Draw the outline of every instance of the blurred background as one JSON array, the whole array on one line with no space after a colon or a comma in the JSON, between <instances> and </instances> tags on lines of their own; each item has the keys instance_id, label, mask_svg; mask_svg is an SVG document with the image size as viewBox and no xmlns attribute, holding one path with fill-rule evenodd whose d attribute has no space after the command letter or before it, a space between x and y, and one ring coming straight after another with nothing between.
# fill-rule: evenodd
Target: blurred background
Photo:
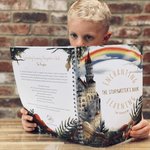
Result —
<instances>
[{"instance_id":1,"label":"blurred background","mask_svg":"<svg viewBox=\"0 0 150 150\"><path fill-rule=\"evenodd\" d=\"M9 48L12 46L65 46L69 45L67 26L67 12L70 6L75 0L0 0L0 118L17 118L21 116L19 111L22 107L15 82L11 60ZM110 32L112 32L112 36L107 44L139 44L143 43L143 97L143 113L145 119L150 119L150 1L148 0L102 0L107 3L112 13L112 17L111 21Z\"/></svg>"}]
</instances>

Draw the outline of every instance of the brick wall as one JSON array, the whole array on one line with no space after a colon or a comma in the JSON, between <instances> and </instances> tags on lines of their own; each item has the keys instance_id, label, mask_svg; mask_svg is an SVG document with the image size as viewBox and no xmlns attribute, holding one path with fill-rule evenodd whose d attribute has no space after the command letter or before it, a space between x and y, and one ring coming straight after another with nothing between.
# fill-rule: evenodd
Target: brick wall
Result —
<instances>
[{"instance_id":1,"label":"brick wall","mask_svg":"<svg viewBox=\"0 0 150 150\"><path fill-rule=\"evenodd\" d=\"M15 83L12 66L10 58L9 47L12 46L34 46L69 45L67 26L67 11L74 0L0 0L0 118L15 118L19 117L19 111L22 106L19 98L17 89ZM112 32L112 36L108 43L108 44L137 43L144 43L144 50L143 54L144 58L144 66L143 91L144 95L143 104L143 109L144 117L150 119L150 38L150 0L104 0L108 5L112 13L111 25L110 30Z\"/></svg>"}]
</instances>

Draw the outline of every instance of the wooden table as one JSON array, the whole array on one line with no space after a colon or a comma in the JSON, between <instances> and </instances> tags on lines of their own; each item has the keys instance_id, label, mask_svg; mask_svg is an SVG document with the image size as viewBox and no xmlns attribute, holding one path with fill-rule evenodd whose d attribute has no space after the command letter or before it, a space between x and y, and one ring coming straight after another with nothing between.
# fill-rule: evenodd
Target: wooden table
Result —
<instances>
[{"instance_id":1,"label":"wooden table","mask_svg":"<svg viewBox=\"0 0 150 150\"><path fill-rule=\"evenodd\" d=\"M82 145L65 142L63 140L53 137L50 136L46 134L30 133L26 132L23 128L20 119L0 119L0 150L25 150L92 150L107 150L150 150L150 135L147 139L137 140L131 139L123 143L106 148L94 148Z\"/></svg>"}]
</instances>

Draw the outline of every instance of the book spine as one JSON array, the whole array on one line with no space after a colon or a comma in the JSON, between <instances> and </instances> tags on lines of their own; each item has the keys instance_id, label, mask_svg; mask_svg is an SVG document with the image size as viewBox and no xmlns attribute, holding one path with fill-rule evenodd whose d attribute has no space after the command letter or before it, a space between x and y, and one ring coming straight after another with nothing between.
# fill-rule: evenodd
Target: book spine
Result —
<instances>
[{"instance_id":1,"label":"book spine","mask_svg":"<svg viewBox=\"0 0 150 150\"><path fill-rule=\"evenodd\" d=\"M81 57L80 59L80 53L81 49L80 48L76 48L76 89L77 93L76 91L77 97L76 96L77 100L77 104L78 118L78 127L77 125L78 131L78 136L79 142L80 144L84 144L83 135L83 130L82 121L80 116L81 116L82 111L80 107L81 103L80 105L81 97L81 93L79 88L78 87L78 79L80 76L80 67L79 66Z\"/></svg>"},{"instance_id":2,"label":"book spine","mask_svg":"<svg viewBox=\"0 0 150 150\"><path fill-rule=\"evenodd\" d=\"M77 103L76 96L77 98L76 91L76 69L77 71L76 67L77 69L76 65L76 61L75 58L76 60L75 50L75 48L72 52L72 64L73 68L71 69L73 69L72 74L73 90L73 98L74 104L75 118L76 122L78 119L77 107Z\"/></svg>"}]
</instances>

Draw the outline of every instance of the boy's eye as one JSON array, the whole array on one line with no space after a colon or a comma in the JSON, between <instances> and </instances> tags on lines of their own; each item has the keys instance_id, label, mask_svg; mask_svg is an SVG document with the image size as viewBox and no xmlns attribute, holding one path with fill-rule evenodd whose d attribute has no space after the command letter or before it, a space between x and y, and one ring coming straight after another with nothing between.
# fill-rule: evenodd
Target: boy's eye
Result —
<instances>
[{"instance_id":1,"label":"boy's eye","mask_svg":"<svg viewBox=\"0 0 150 150\"><path fill-rule=\"evenodd\" d=\"M92 40L94 38L92 36L88 35L86 35L86 40Z\"/></svg>"},{"instance_id":2,"label":"boy's eye","mask_svg":"<svg viewBox=\"0 0 150 150\"><path fill-rule=\"evenodd\" d=\"M77 36L77 34L73 33L74 34L70 34L70 35L72 38L76 38Z\"/></svg>"}]
</instances>

